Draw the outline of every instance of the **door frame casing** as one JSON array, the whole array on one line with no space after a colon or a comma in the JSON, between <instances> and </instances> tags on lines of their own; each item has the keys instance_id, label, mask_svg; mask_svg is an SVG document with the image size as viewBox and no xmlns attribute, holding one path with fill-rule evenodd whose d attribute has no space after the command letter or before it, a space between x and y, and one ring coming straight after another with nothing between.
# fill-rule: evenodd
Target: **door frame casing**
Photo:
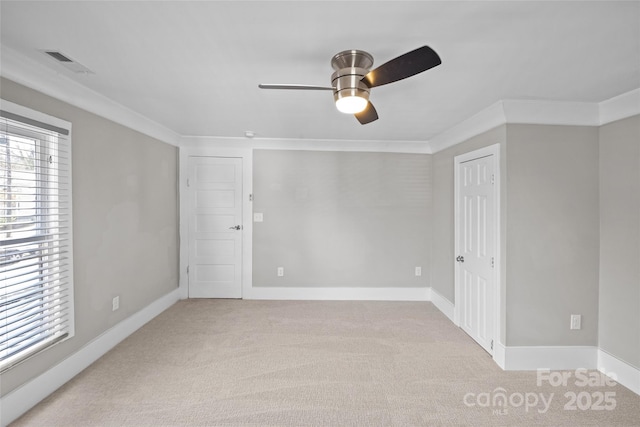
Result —
<instances>
[{"instance_id":1,"label":"door frame casing","mask_svg":"<svg viewBox=\"0 0 640 427\"><path fill-rule=\"evenodd\" d=\"M501 208L500 196L501 192L500 143L492 145L468 152L454 157L454 249L453 260L460 252L460 241L461 232L459 224L460 216L460 181L459 176L462 163L488 156L494 156L494 184L493 188L494 204L494 243L495 247L493 277L495 293L494 298L494 341L492 357L502 368L504 364L504 343L501 334L502 326L504 321L502 305L503 285L501 281ZM460 328L462 306L461 302L460 264L455 262L454 275L454 324Z\"/></svg>"},{"instance_id":2,"label":"door frame casing","mask_svg":"<svg viewBox=\"0 0 640 427\"><path fill-rule=\"evenodd\" d=\"M242 158L242 219L243 223L242 238L242 299L250 298L252 286L252 237L253 227L252 214L253 150L248 148L231 148L204 146L205 144L191 143L179 147L179 180L178 189L179 195L180 239L179 266L179 291L181 299L188 299L189 233L188 233L190 210L187 181L189 176L189 157L209 157Z\"/></svg>"}]
</instances>

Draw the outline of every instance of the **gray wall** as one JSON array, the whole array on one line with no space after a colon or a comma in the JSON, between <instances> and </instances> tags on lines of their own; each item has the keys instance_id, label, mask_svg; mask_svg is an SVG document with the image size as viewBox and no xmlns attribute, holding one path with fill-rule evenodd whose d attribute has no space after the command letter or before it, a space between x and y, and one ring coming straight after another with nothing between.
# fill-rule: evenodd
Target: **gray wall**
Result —
<instances>
[{"instance_id":1,"label":"gray wall","mask_svg":"<svg viewBox=\"0 0 640 427\"><path fill-rule=\"evenodd\" d=\"M639 368L640 362L640 116L596 128L506 124L434 155L256 150L254 154L254 212L264 212L264 223L254 223L254 287L289 286L431 287L454 303L453 156L496 143L501 143L502 257L507 345L594 345ZM76 337L42 353L2 375L0 392L5 394L69 356L115 324L177 287L178 242L177 229L177 149L97 116L3 79L2 98L73 122L73 157ZM569 314L583 314L583 330L569 331ZM120 294L121 310L111 313L111 298ZM423 277L414 277L415 265L423 267ZM285 267L285 277L276 277L276 267Z\"/></svg>"},{"instance_id":2,"label":"gray wall","mask_svg":"<svg viewBox=\"0 0 640 427\"><path fill-rule=\"evenodd\" d=\"M254 154L254 212L264 213L264 223L254 223L253 242L253 287L429 287L431 235L431 164L429 155L375 153L256 150ZM285 269L285 277L276 277L276 269L281 266ZM415 277L415 266L422 266L422 277Z\"/></svg>"},{"instance_id":3,"label":"gray wall","mask_svg":"<svg viewBox=\"0 0 640 427\"><path fill-rule=\"evenodd\" d=\"M507 125L507 152L508 158L506 208L506 293L507 345L512 346L597 345L599 231L598 164L598 127L528 125ZM582 330L569 330L570 314L582 314Z\"/></svg>"},{"instance_id":4,"label":"gray wall","mask_svg":"<svg viewBox=\"0 0 640 427\"><path fill-rule=\"evenodd\" d=\"M505 170L505 156L506 126L500 126L489 131L474 137L464 142L434 154L432 159L433 167L433 219L432 223L433 233L432 268L431 287L450 302L455 303L454 293L455 249L455 235L454 212L455 207L454 194L454 160L455 156L494 144L501 143L501 160L500 169ZM505 186L503 181L500 190L504 191ZM503 180L505 176L504 172L501 176Z\"/></svg>"},{"instance_id":5,"label":"gray wall","mask_svg":"<svg viewBox=\"0 0 640 427\"><path fill-rule=\"evenodd\" d=\"M4 373L1 379L1 391L3 395L42 373L78 350L114 325L140 310L155 300L178 287L177 149L173 147L90 113L54 99L5 79L1 79L1 98L65 120L72 123L74 253L75 303L75 337L45 351ZM111 312L112 297L120 295L120 310Z\"/></svg>"},{"instance_id":6,"label":"gray wall","mask_svg":"<svg viewBox=\"0 0 640 427\"><path fill-rule=\"evenodd\" d=\"M599 319L599 345L601 349L640 369L640 116L636 116L602 126L600 130L600 257Z\"/></svg>"},{"instance_id":7,"label":"gray wall","mask_svg":"<svg viewBox=\"0 0 640 427\"><path fill-rule=\"evenodd\" d=\"M502 334L508 346L581 345L596 345L598 338L598 255L599 241L598 206L598 128L591 127L525 125L503 125L433 155L433 219L432 288L454 303L454 156L497 143L501 143L501 247L502 317L507 322L502 327ZM570 314L581 314L583 318L582 330L569 330Z\"/></svg>"}]
</instances>

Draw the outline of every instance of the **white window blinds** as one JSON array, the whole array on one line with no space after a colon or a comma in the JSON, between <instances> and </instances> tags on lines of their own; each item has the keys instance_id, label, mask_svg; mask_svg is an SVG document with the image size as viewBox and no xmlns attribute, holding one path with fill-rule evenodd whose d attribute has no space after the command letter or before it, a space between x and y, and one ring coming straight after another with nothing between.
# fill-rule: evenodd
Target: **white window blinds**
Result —
<instances>
[{"instance_id":1,"label":"white window blinds","mask_svg":"<svg viewBox=\"0 0 640 427\"><path fill-rule=\"evenodd\" d=\"M0 114L0 372L5 370L47 347L74 335L73 311L73 299L71 199L71 151L70 124L7 102L3 100Z\"/></svg>"}]
</instances>

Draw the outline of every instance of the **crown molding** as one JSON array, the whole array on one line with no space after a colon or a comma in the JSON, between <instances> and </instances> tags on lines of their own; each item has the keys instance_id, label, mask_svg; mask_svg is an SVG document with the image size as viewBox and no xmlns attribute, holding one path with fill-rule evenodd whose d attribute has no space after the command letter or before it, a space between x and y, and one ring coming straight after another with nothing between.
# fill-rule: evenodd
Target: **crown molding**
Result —
<instances>
[{"instance_id":1,"label":"crown molding","mask_svg":"<svg viewBox=\"0 0 640 427\"><path fill-rule=\"evenodd\" d=\"M640 88L638 88L599 103L599 107L600 125L602 125L640 114Z\"/></svg>"},{"instance_id":2,"label":"crown molding","mask_svg":"<svg viewBox=\"0 0 640 427\"><path fill-rule=\"evenodd\" d=\"M52 97L105 118L151 137L178 147L181 138L177 133L162 125L74 81L62 74L43 66L8 47L1 45L0 54L2 65L0 72L1 76Z\"/></svg>"},{"instance_id":3,"label":"crown molding","mask_svg":"<svg viewBox=\"0 0 640 427\"><path fill-rule=\"evenodd\" d=\"M436 153L465 141L475 136L490 130L506 123L506 115L504 111L504 104L502 100L495 103L460 123L450 128L428 141L429 149L429 153Z\"/></svg>"},{"instance_id":4,"label":"crown molding","mask_svg":"<svg viewBox=\"0 0 640 427\"><path fill-rule=\"evenodd\" d=\"M521 124L559 125L570 126L599 126L598 103L574 102L539 100L504 100L503 103L506 123Z\"/></svg>"},{"instance_id":5,"label":"crown molding","mask_svg":"<svg viewBox=\"0 0 640 427\"><path fill-rule=\"evenodd\" d=\"M429 147L426 141L373 141L357 140L303 139L271 138L212 137L202 136L182 136L181 141L181 147L188 148L231 148L254 149L285 150L322 151L365 152L402 153L421 154L430 154Z\"/></svg>"},{"instance_id":6,"label":"crown molding","mask_svg":"<svg viewBox=\"0 0 640 427\"><path fill-rule=\"evenodd\" d=\"M576 126L598 126L628 117L640 114L640 88L631 91L599 103L538 100L501 100L433 138L428 143L430 152L435 153L465 141L475 136L504 124L530 124Z\"/></svg>"}]
</instances>

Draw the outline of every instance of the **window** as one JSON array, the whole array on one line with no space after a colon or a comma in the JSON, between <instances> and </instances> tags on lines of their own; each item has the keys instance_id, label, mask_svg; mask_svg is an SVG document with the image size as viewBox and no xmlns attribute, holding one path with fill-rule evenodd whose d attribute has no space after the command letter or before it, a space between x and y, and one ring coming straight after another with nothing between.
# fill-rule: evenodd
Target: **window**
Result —
<instances>
[{"instance_id":1,"label":"window","mask_svg":"<svg viewBox=\"0 0 640 427\"><path fill-rule=\"evenodd\" d=\"M74 335L71 207L71 124L2 100L0 111L0 373L40 351Z\"/></svg>"}]
</instances>

